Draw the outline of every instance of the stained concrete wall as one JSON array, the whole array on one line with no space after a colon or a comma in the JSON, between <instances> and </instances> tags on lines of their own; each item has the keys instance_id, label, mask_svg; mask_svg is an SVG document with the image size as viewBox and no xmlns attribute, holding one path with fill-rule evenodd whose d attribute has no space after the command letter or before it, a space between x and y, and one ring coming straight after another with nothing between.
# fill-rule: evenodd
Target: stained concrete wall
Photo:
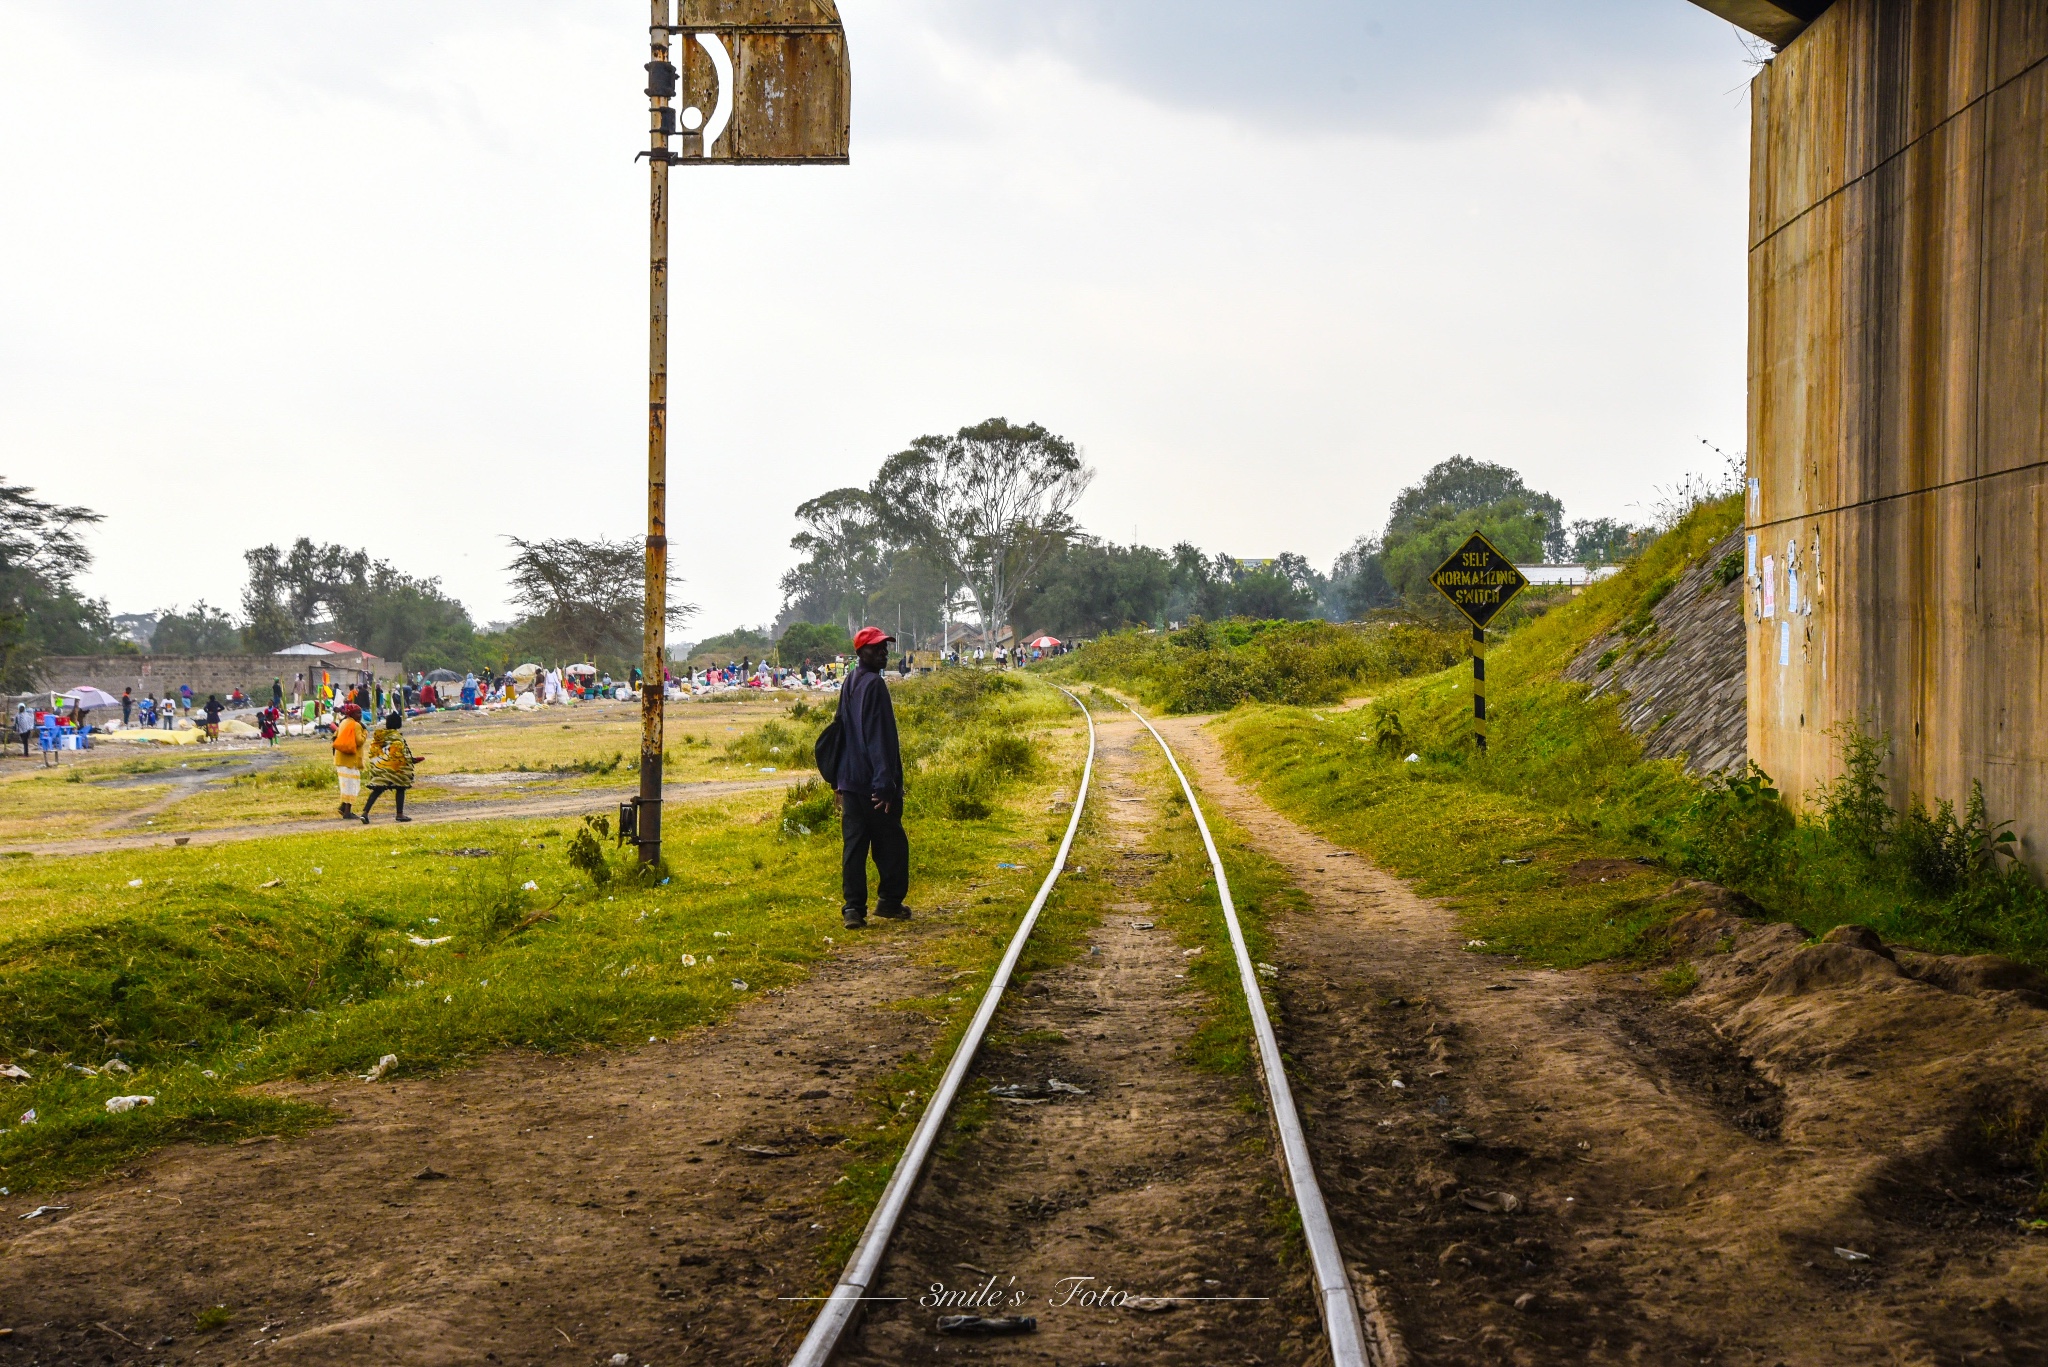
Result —
<instances>
[{"instance_id":1,"label":"stained concrete wall","mask_svg":"<svg viewBox=\"0 0 2048 1367\"><path fill-rule=\"evenodd\" d=\"M2044 625L2044 530L2048 521L2048 20L2037 0L1839 0L1768 65L1754 83L1750 247L1749 577L1746 610L1749 753L1792 794L1807 798L1839 768L1830 728L1855 718L1892 734L1894 797L1961 800L1981 780L1993 819L2010 819L2034 868L2048 866L2048 638Z\"/></svg>"}]
</instances>

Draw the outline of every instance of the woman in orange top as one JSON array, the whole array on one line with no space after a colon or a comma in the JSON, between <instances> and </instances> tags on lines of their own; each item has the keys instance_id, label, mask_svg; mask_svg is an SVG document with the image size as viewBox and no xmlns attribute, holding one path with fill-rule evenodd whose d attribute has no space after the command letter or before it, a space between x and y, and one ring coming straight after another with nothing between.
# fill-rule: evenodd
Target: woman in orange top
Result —
<instances>
[{"instance_id":1,"label":"woman in orange top","mask_svg":"<svg viewBox=\"0 0 2048 1367\"><path fill-rule=\"evenodd\" d=\"M352 802L360 793L362 754L367 735L360 721L361 711L356 704L348 704L342 708L342 719L337 729L332 743L341 799L339 812L343 820L356 820Z\"/></svg>"}]
</instances>

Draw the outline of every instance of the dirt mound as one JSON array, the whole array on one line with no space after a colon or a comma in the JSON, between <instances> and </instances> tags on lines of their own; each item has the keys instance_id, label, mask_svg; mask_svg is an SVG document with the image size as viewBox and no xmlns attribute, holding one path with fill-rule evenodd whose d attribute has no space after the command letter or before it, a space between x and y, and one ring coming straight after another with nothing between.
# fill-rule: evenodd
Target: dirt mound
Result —
<instances>
[{"instance_id":1,"label":"dirt mound","mask_svg":"<svg viewBox=\"0 0 2048 1367\"><path fill-rule=\"evenodd\" d=\"M1683 758L1695 772L1720 772L1741 766L1746 758L1746 659L1742 615L1742 578L1723 581L1723 564L1743 551L1741 531L1723 538L1685 569L1646 614L1591 642L1564 670L1565 679L1592 685L1593 696L1621 690L1625 718L1651 758Z\"/></svg>"}]
</instances>

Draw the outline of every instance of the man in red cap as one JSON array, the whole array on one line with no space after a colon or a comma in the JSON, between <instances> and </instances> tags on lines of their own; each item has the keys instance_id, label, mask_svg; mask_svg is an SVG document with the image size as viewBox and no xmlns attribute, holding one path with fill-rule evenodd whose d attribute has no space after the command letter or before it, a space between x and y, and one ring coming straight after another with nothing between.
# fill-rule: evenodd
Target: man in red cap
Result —
<instances>
[{"instance_id":1,"label":"man in red cap","mask_svg":"<svg viewBox=\"0 0 2048 1367\"><path fill-rule=\"evenodd\" d=\"M843 832L842 883L842 919L848 929L867 924L867 861L871 853L880 880L875 914L890 919L909 919L911 912L902 904L908 888L909 847L902 823L902 764L893 706L882 674L893 637L870 625L858 631L853 641L859 666L842 686L837 714L844 738L835 784Z\"/></svg>"}]
</instances>

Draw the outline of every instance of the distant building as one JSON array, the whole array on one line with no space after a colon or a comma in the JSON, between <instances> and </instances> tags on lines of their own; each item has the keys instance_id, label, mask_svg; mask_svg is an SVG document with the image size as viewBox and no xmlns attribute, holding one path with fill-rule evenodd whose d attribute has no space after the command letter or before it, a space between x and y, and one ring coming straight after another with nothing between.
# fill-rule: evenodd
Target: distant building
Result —
<instances>
[{"instance_id":1,"label":"distant building","mask_svg":"<svg viewBox=\"0 0 2048 1367\"><path fill-rule=\"evenodd\" d=\"M1515 568L1533 585L1583 587L1619 573L1620 566L1611 564L1594 566L1574 564L1518 564Z\"/></svg>"}]
</instances>

